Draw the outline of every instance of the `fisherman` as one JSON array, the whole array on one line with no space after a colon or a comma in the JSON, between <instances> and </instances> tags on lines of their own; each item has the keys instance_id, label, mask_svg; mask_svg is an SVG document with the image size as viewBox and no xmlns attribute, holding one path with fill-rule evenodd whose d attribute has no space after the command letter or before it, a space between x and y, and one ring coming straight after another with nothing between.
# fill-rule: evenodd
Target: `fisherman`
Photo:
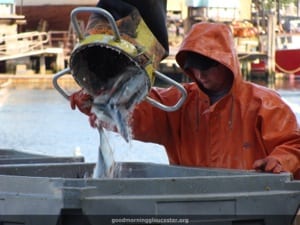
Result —
<instances>
[{"instance_id":1,"label":"fisherman","mask_svg":"<svg viewBox=\"0 0 300 225\"><path fill-rule=\"evenodd\" d=\"M180 109L174 112L165 112L144 101L135 106L131 119L131 128L135 139L146 142L154 142L165 146L169 158L170 164L197 167L225 168L249 170L254 169L258 171L275 173L286 172L292 172L295 178L300 179L300 130L295 115L290 108L274 90L243 80L232 33L229 27L222 23L212 23L203 22L194 24L184 39L175 59L185 75L192 79L192 82L183 84L188 94L186 101ZM173 105L180 97L179 91L173 87L164 88L152 87L149 93L150 97L166 105ZM95 117L87 106L85 99L92 99L81 90L72 95L70 99L72 109L78 108L84 113L89 115L91 123L95 125Z\"/></svg>"}]
</instances>

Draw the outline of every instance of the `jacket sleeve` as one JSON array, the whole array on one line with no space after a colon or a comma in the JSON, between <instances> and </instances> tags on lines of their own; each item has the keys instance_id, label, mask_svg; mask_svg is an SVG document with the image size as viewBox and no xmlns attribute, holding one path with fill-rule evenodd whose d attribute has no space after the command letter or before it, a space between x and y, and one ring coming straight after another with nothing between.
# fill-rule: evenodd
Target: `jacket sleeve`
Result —
<instances>
[{"instance_id":1,"label":"jacket sleeve","mask_svg":"<svg viewBox=\"0 0 300 225\"><path fill-rule=\"evenodd\" d=\"M181 108L173 112L166 112L154 106L146 101L145 101L137 105L133 113L131 122L130 124L132 128L133 137L138 140L146 142L152 142L160 144L164 146L168 150L172 149L172 152L177 148L176 143L178 145L180 124L179 122L180 120ZM174 87L166 88L159 88L155 87L150 90L149 97L163 104L168 106L172 106L176 104L181 96L180 92ZM172 153L169 151L168 153L170 161L177 161L174 158L176 154ZM172 154L173 156L169 155Z\"/></svg>"},{"instance_id":2,"label":"jacket sleeve","mask_svg":"<svg viewBox=\"0 0 300 225\"><path fill-rule=\"evenodd\" d=\"M268 156L276 158L280 162L283 167L284 171L296 172L300 167L300 131L298 123L295 115L288 105L278 96L274 98L270 99L267 98L263 103L259 113L259 117L261 121L261 126L260 128L263 141L267 151Z\"/></svg>"}]
</instances>

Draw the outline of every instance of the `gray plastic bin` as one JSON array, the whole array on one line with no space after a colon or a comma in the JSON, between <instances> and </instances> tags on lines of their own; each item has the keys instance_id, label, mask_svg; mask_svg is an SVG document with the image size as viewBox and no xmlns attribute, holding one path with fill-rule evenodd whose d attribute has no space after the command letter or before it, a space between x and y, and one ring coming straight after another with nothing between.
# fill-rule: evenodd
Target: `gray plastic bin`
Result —
<instances>
[{"instance_id":1,"label":"gray plastic bin","mask_svg":"<svg viewBox=\"0 0 300 225\"><path fill-rule=\"evenodd\" d=\"M300 203L300 181L294 181L289 173L276 174L260 173L248 171L196 168L162 165L147 163L118 163L115 171L114 178L93 179L88 177L92 172L94 165L82 162L54 163L18 164L0 165L0 217L0 224L52 224L57 225L64 224L68 225L79 224L95 225L102 224L175 224L214 224L255 225L283 225L292 224Z\"/></svg>"}]
</instances>

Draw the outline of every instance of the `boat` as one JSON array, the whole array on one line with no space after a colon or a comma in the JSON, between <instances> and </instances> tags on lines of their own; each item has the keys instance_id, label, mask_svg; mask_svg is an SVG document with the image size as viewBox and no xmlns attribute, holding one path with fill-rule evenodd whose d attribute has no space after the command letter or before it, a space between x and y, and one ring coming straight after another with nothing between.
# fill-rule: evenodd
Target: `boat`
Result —
<instances>
[{"instance_id":1,"label":"boat","mask_svg":"<svg viewBox=\"0 0 300 225\"><path fill-rule=\"evenodd\" d=\"M19 0L15 0L16 9L16 13L21 15L25 15L27 23L21 27L22 31L31 30L41 30L46 31L50 30L55 31L67 31L70 27L70 13L75 7L82 6L96 6L97 1L88 0L84 1L75 0L75 1L68 0L58 1L60 0L49 1L41 0L43 1L25 0L27 1ZM81 19L85 24L88 17L87 15L82 15Z\"/></svg>"},{"instance_id":2,"label":"boat","mask_svg":"<svg viewBox=\"0 0 300 225\"><path fill-rule=\"evenodd\" d=\"M275 73L282 74L288 76L292 75L296 77L300 75L300 33L280 33L276 35L276 39L275 62ZM251 63L252 72L256 72L265 73L267 70L267 62L266 56L255 62Z\"/></svg>"},{"instance_id":3,"label":"boat","mask_svg":"<svg viewBox=\"0 0 300 225\"><path fill-rule=\"evenodd\" d=\"M277 36L278 42L278 46L275 53L276 69L277 72L283 73L285 74L300 75L300 33L288 33L284 34L278 34Z\"/></svg>"},{"instance_id":4,"label":"boat","mask_svg":"<svg viewBox=\"0 0 300 225\"><path fill-rule=\"evenodd\" d=\"M70 41L74 41L69 38L54 40L53 35L52 34L37 28L32 30L22 30L28 23L27 18L22 14L18 14L16 7L15 0L0 0L0 9L1 13L0 18L1 27L0 34L0 73L4 73L22 75L30 75L37 73L46 74L49 69L62 68L65 66L66 48L62 44L69 44ZM61 34L66 36L67 32Z\"/></svg>"}]
</instances>

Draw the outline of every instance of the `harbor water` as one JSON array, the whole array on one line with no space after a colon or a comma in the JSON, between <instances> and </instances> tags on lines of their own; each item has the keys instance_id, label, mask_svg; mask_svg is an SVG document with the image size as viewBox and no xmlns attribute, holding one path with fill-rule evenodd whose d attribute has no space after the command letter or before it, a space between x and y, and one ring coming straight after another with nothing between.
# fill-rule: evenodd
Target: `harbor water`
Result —
<instances>
[{"instance_id":1,"label":"harbor water","mask_svg":"<svg viewBox=\"0 0 300 225\"><path fill-rule=\"evenodd\" d=\"M51 155L56 156L71 156L80 154L84 156L86 161L91 162L95 162L97 158L99 142L99 138L98 131L89 126L88 118L77 110L73 111L69 106L69 102L65 99L54 89L50 89L42 90L38 89L16 88L12 89L8 88L0 88L0 149L14 149L34 153ZM126 143L121 137L115 134L111 134L116 141L112 143L114 149L119 149L117 157L122 161L146 161L162 163L167 161L167 157L162 147L157 145L137 142ZM295 113L300 123L300 80L294 79L278 81L274 87L287 102Z\"/></svg>"},{"instance_id":2,"label":"harbor water","mask_svg":"<svg viewBox=\"0 0 300 225\"><path fill-rule=\"evenodd\" d=\"M40 154L44 154L54 156L66 156L83 155L86 162L96 162L98 154L98 149L100 141L98 131L90 127L87 116L81 113L77 110L71 110L69 102L64 98L54 89L17 89L1 88L0 93L0 149L11 149ZM118 134L111 132L107 134L111 140L110 142L112 149L115 149L115 161L137 161L148 162L167 163L167 156L163 147L153 143L144 143L132 140L129 144Z\"/></svg>"}]
</instances>

